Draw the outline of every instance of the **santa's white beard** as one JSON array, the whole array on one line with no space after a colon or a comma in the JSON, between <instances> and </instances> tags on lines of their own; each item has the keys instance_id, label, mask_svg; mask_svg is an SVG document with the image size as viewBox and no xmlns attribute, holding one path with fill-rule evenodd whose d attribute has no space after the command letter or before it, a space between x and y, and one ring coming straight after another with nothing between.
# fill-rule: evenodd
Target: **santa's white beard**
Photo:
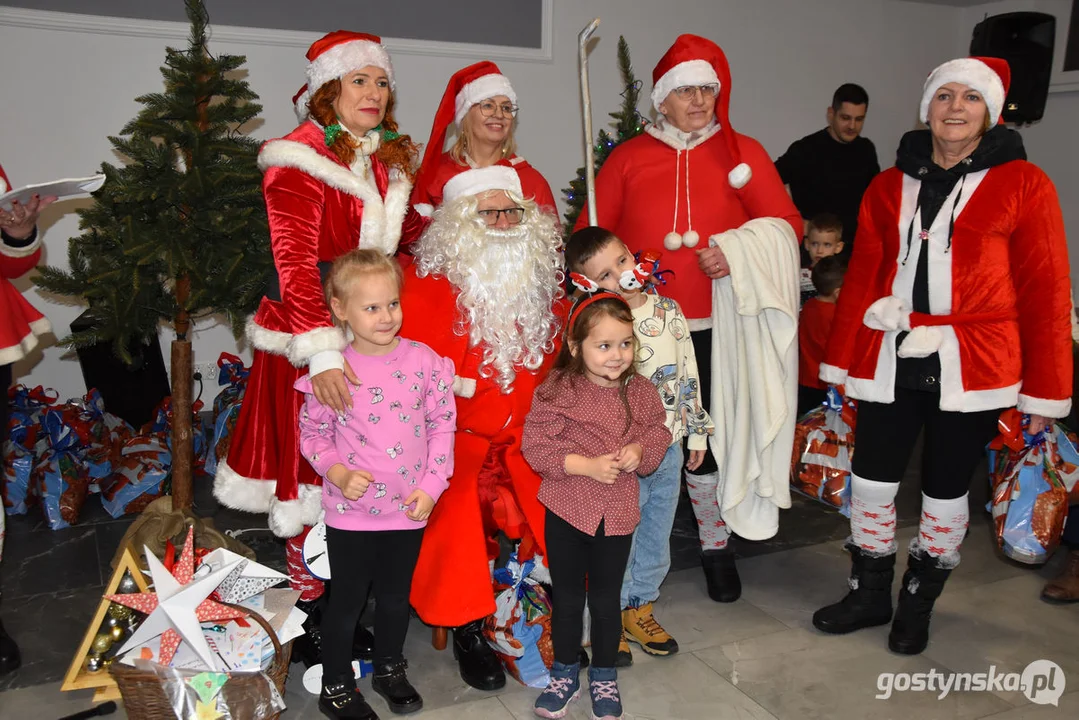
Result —
<instances>
[{"instance_id":1,"label":"santa's white beard","mask_svg":"<svg viewBox=\"0 0 1079 720\"><path fill-rule=\"evenodd\" d=\"M462 315L454 331L469 338L471 347L482 345L484 356L479 370L482 377L493 377L503 392L510 392L516 374L515 366L534 370L541 365L544 355L553 351L553 339L558 329L552 305L561 294L562 266L559 235L553 218L536 211L528 213L520 225L502 230L487 227L471 213L455 213L453 206L441 209L414 249L421 277L428 274L444 276L459 292L457 303Z\"/></svg>"}]
</instances>

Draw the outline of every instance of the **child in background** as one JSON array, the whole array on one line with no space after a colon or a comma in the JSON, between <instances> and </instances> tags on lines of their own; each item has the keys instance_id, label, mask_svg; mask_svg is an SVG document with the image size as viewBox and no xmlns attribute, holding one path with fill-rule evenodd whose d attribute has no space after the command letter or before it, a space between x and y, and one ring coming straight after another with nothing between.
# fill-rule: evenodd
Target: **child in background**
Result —
<instances>
[{"instance_id":1,"label":"child in background","mask_svg":"<svg viewBox=\"0 0 1079 720\"><path fill-rule=\"evenodd\" d=\"M615 664L621 625L619 597L634 530L639 519L637 472L648 476L657 470L670 444L670 434L665 425L666 413L653 385L634 371L633 315L623 297L601 290L581 297L571 310L564 342L550 375L537 390L525 424L522 442L523 456L543 479L537 497L546 508L545 544L552 585L552 634L554 661L548 686L535 702L535 715L546 718L564 718L570 701L580 696L578 653L580 649L586 593L590 611L593 658L588 672L593 719L614 720L623 717Z\"/></svg>"},{"instance_id":2,"label":"child in background","mask_svg":"<svg viewBox=\"0 0 1079 720\"><path fill-rule=\"evenodd\" d=\"M673 438L657 471L639 477L640 522L635 532L621 594L622 629L616 666L623 667L633 664L627 636L649 654L663 656L678 652L678 643L653 617L653 603L658 599L660 587L670 568L670 538L680 491L683 460L682 439L687 438L689 457L685 467L692 471L701 465L714 424L700 404L697 366L687 321L677 303L669 298L644 292L639 278L634 277L635 258L616 235L600 227L586 227L572 234L565 251L567 270L622 296L632 309L634 335L637 342L636 371L656 385L666 412L666 426ZM715 492L711 493L710 504L716 505Z\"/></svg>"},{"instance_id":3,"label":"child in background","mask_svg":"<svg viewBox=\"0 0 1079 720\"><path fill-rule=\"evenodd\" d=\"M812 279L812 270L822 258L841 254L844 248L842 222L835 214L823 213L814 217L808 225L804 246L805 250L800 277L801 303L804 307L807 300L816 294Z\"/></svg>"},{"instance_id":4,"label":"child in background","mask_svg":"<svg viewBox=\"0 0 1079 720\"><path fill-rule=\"evenodd\" d=\"M812 280L817 294L805 303L800 313L799 330L799 376L798 413L800 417L824 402L828 385L818 378L820 364L824 356L838 299L846 270L846 262L839 256L822 257L812 269Z\"/></svg>"},{"instance_id":5,"label":"child in background","mask_svg":"<svg viewBox=\"0 0 1079 720\"><path fill-rule=\"evenodd\" d=\"M356 249L335 260L326 282L326 293L336 320L351 329L354 339L343 355L362 383L349 389L354 407L342 415L316 400L310 376L304 375L294 386L306 395L300 421L300 451L322 477L327 549L334 588L322 624L324 674L318 708L331 718L378 718L355 686L351 653L353 635L372 583L376 602L373 689L385 698L394 713L410 713L422 709L422 699L406 678L403 646L410 618L409 601L411 581L426 521L452 473L456 411L453 393L454 364L420 343L401 338L400 265L379 250Z\"/></svg>"}]
</instances>

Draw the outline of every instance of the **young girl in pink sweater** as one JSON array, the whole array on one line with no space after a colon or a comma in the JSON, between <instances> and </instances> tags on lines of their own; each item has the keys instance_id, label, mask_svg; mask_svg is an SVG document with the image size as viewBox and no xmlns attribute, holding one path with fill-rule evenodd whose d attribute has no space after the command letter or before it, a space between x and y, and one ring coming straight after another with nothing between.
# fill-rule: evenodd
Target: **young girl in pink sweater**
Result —
<instances>
[{"instance_id":1,"label":"young girl in pink sweater","mask_svg":"<svg viewBox=\"0 0 1079 720\"><path fill-rule=\"evenodd\" d=\"M414 712L422 708L422 699L407 680L402 652L409 621L410 585L426 521L452 473L456 411L452 388L455 369L451 361L438 355L426 345L397 336L403 320L400 302L401 270L396 262L379 251L359 248L336 259L325 283L331 309L338 322L351 330L353 339L342 355L360 382L348 388L352 404L341 414L317 400L310 376L303 376L294 386L306 396L300 419L300 451L322 477L327 546L333 589L322 625L324 675L319 708L332 718L377 718L355 686L351 663L351 641L371 584L376 598L373 689L385 698L394 713Z\"/></svg>"}]
</instances>

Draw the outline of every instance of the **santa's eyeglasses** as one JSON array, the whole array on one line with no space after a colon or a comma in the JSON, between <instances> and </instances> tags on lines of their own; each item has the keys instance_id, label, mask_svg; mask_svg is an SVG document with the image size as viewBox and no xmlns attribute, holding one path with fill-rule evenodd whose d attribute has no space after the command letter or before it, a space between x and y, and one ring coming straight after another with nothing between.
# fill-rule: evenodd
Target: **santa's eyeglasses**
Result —
<instances>
[{"instance_id":1,"label":"santa's eyeglasses","mask_svg":"<svg viewBox=\"0 0 1079 720\"><path fill-rule=\"evenodd\" d=\"M688 85L675 88L672 92L681 100L690 100L694 98L699 90L704 97L709 97L713 98L717 96L720 88L719 84L713 83L701 85Z\"/></svg>"},{"instance_id":2,"label":"santa's eyeglasses","mask_svg":"<svg viewBox=\"0 0 1079 720\"><path fill-rule=\"evenodd\" d=\"M498 103L488 100L477 104L483 117L492 117L497 113L511 118L515 117L520 107L510 103Z\"/></svg>"},{"instance_id":3,"label":"santa's eyeglasses","mask_svg":"<svg viewBox=\"0 0 1079 720\"><path fill-rule=\"evenodd\" d=\"M525 209L520 207L513 207L505 209L486 209L477 211L488 226L494 226L498 224L501 215L505 215L507 222L511 225L517 225L524 219Z\"/></svg>"}]
</instances>

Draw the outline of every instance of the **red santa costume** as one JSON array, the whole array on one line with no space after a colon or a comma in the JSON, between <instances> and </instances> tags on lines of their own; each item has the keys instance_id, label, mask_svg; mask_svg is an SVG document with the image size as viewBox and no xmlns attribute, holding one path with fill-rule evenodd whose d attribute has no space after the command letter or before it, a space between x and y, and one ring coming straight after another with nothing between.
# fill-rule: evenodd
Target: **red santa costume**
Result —
<instances>
[{"instance_id":1,"label":"red santa costume","mask_svg":"<svg viewBox=\"0 0 1079 720\"><path fill-rule=\"evenodd\" d=\"M28 244L11 244L6 237L0 242L0 305L5 309L0 318L0 366L5 366L23 358L39 343L38 338L52 330L49 320L36 310L14 286L11 280L25 275L41 261L41 235L35 229L35 235ZM0 166L0 195L12 188L6 175Z\"/></svg>"},{"instance_id":2,"label":"red santa costume","mask_svg":"<svg viewBox=\"0 0 1079 720\"><path fill-rule=\"evenodd\" d=\"M423 219L409 209L410 181L401 171L388 167L376 153L382 140L378 128L357 139L356 158L350 168L328 146L326 130L311 118L283 138L266 142L259 155L278 285L268 293L248 325L247 336L255 351L251 374L227 460L222 462L215 477L214 495L226 506L250 512L268 512L271 531L288 539L290 576L305 592L304 600L312 600L322 593L321 584L311 578L300 561L300 533L318 521L321 508L321 479L299 452L298 419L304 396L292 389L299 376L343 367L344 333L333 324L323 291L320 266L357 247L374 247L392 255L402 237L410 239L422 229ZM371 65L384 69L393 89L393 70L387 53L376 36L337 30L316 42L308 52L307 88L317 88L352 71Z\"/></svg>"},{"instance_id":3,"label":"red santa costume","mask_svg":"<svg viewBox=\"0 0 1079 720\"><path fill-rule=\"evenodd\" d=\"M405 263L402 334L422 342L454 362L458 417L454 454L455 472L428 521L411 591L411 603L425 623L455 628L455 653L468 684L490 690L505 681L500 668L491 673L466 658L469 632L495 610L489 563L498 556L497 529L522 542L519 553L523 559L542 549L544 512L536 497L540 481L520 452L521 435L535 388L542 382L553 360L559 319L565 313L560 300L561 242L555 217L522 197L521 183L513 168L493 166L458 174L446 184L444 203ZM521 224L504 230L476 225L477 194L501 190L526 210Z\"/></svg>"},{"instance_id":4,"label":"red santa costume","mask_svg":"<svg viewBox=\"0 0 1079 720\"><path fill-rule=\"evenodd\" d=\"M727 445L724 426L733 425L716 404L713 364L721 366L720 357L712 358L712 333L715 290L723 281L714 282L698 267L698 246L702 237L716 246L725 233L762 227L764 219L779 219L800 230L801 220L767 152L756 140L733 130L729 120L731 77L727 59L717 44L696 35L680 35L653 70L652 104L658 112L673 90L687 86L718 86L713 117L702 129L685 132L664 115L644 133L617 146L604 163L596 179L597 224L614 232L634 253L664 244L664 268L674 271L674 279L663 291L680 304L690 325L701 381L701 396L718 427L708 456L698 469L685 477L700 523L709 522L719 531L714 540L702 545L702 560L713 600L734 601L741 591L727 542L728 532L719 508L720 479L727 469L713 457L718 444ZM738 532L753 538L768 537L769 529L742 527ZM577 223L578 229L588 222L583 212ZM755 239L749 239L756 247L766 247ZM727 365L735 363L732 357L723 358Z\"/></svg>"},{"instance_id":5,"label":"red santa costume","mask_svg":"<svg viewBox=\"0 0 1079 720\"><path fill-rule=\"evenodd\" d=\"M473 106L493 97L506 96L516 106L517 96L508 78L502 74L495 63L482 61L460 70L451 77L436 113L420 170L417 175L412 200L418 212L428 217L443 201L443 189L447 181L456 175L476 166L466 151L463 163L457 161L450 152L443 152L448 129L453 124L460 133L463 119ZM549 186L544 177L522 157L511 154L498 160L496 165L514 168L518 174L524 197L535 200L541 207L553 213L556 209L555 201ZM512 124L507 138L512 139Z\"/></svg>"},{"instance_id":6,"label":"red santa costume","mask_svg":"<svg viewBox=\"0 0 1079 720\"><path fill-rule=\"evenodd\" d=\"M890 621L891 587L896 554L894 497L920 430L925 427L921 526L909 550L909 562L888 646L897 653L918 654L927 644L930 611L959 555L969 516L967 490L986 443L995 435L998 410L1012 406L1039 416L1064 417L1070 410L1072 388L1072 355L1069 263L1061 211L1053 185L1044 172L1026 160L1019 134L1000 125L972 138L959 162L943 167L937 163L940 127L978 123L986 111L990 124L998 123L1010 74L1006 62L995 58L961 58L941 65L928 77L923 90L921 117L932 129L908 132L901 141L895 166L876 177L863 200L855 249L837 309L820 377L831 384L845 383L848 394L860 401L852 482L851 515L852 592L843 602L818 610L813 623L826 632L845 632Z\"/></svg>"}]
</instances>

